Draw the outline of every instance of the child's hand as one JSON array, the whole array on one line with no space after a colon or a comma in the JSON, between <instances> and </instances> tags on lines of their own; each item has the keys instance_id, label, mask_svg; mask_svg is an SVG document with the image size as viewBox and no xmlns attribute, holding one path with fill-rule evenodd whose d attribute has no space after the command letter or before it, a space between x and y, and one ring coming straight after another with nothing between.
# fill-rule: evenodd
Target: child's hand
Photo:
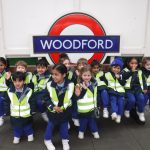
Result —
<instances>
[{"instance_id":1,"label":"child's hand","mask_svg":"<svg viewBox=\"0 0 150 150\"><path fill-rule=\"evenodd\" d=\"M57 106L56 105L53 109L58 113L63 112L61 108Z\"/></svg>"},{"instance_id":2,"label":"child's hand","mask_svg":"<svg viewBox=\"0 0 150 150\"><path fill-rule=\"evenodd\" d=\"M78 83L75 87L75 92L76 96L79 96L81 93L81 88L79 84Z\"/></svg>"},{"instance_id":3,"label":"child's hand","mask_svg":"<svg viewBox=\"0 0 150 150\"><path fill-rule=\"evenodd\" d=\"M135 71L137 71L137 65L133 65L131 70L134 72Z\"/></svg>"},{"instance_id":4,"label":"child's hand","mask_svg":"<svg viewBox=\"0 0 150 150\"><path fill-rule=\"evenodd\" d=\"M115 74L115 76L118 80L120 77L120 75L119 74Z\"/></svg>"},{"instance_id":5,"label":"child's hand","mask_svg":"<svg viewBox=\"0 0 150 150\"><path fill-rule=\"evenodd\" d=\"M143 90L144 94L148 93L147 92L147 90Z\"/></svg>"},{"instance_id":6,"label":"child's hand","mask_svg":"<svg viewBox=\"0 0 150 150\"><path fill-rule=\"evenodd\" d=\"M11 76L11 72L9 71L10 72L6 72L6 80L9 80Z\"/></svg>"},{"instance_id":7,"label":"child's hand","mask_svg":"<svg viewBox=\"0 0 150 150\"><path fill-rule=\"evenodd\" d=\"M75 71L77 76L79 76L79 71L77 70Z\"/></svg>"},{"instance_id":8,"label":"child's hand","mask_svg":"<svg viewBox=\"0 0 150 150\"><path fill-rule=\"evenodd\" d=\"M81 83L82 88L87 89L87 86L85 82L84 81L82 85Z\"/></svg>"}]
</instances>

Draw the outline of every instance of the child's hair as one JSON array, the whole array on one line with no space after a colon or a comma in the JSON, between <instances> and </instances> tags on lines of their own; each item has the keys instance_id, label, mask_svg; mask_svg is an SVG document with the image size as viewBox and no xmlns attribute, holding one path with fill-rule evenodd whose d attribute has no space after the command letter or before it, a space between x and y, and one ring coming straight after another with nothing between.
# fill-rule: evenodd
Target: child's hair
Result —
<instances>
[{"instance_id":1,"label":"child's hair","mask_svg":"<svg viewBox=\"0 0 150 150\"><path fill-rule=\"evenodd\" d=\"M19 61L15 64L16 68L17 66L21 66L25 67L26 70L27 68L27 63L24 61Z\"/></svg>"},{"instance_id":2,"label":"child's hair","mask_svg":"<svg viewBox=\"0 0 150 150\"><path fill-rule=\"evenodd\" d=\"M67 74L67 67L63 64L58 64L54 65L52 69L55 70L56 70L60 73L63 74Z\"/></svg>"},{"instance_id":3,"label":"child's hair","mask_svg":"<svg viewBox=\"0 0 150 150\"><path fill-rule=\"evenodd\" d=\"M61 53L60 56L59 61L60 65L61 63L62 65L65 60L69 60L70 62L70 60L67 54L65 53Z\"/></svg>"},{"instance_id":4,"label":"child's hair","mask_svg":"<svg viewBox=\"0 0 150 150\"><path fill-rule=\"evenodd\" d=\"M77 67L79 64L83 64L87 65L88 63L87 59L85 58L80 58L77 62Z\"/></svg>"},{"instance_id":5,"label":"child's hair","mask_svg":"<svg viewBox=\"0 0 150 150\"><path fill-rule=\"evenodd\" d=\"M100 64L98 60L94 59L91 63L91 67L98 66L100 69Z\"/></svg>"},{"instance_id":6,"label":"child's hair","mask_svg":"<svg viewBox=\"0 0 150 150\"><path fill-rule=\"evenodd\" d=\"M90 65L88 65L83 67L82 67L80 71L80 73L77 80L79 80L76 82L80 83L82 80L82 74L85 72L89 72L87 71L91 72L92 75L92 70Z\"/></svg>"},{"instance_id":7,"label":"child's hair","mask_svg":"<svg viewBox=\"0 0 150 150\"><path fill-rule=\"evenodd\" d=\"M12 76L12 80L15 81L18 79L20 81L25 81L25 74L21 72L17 72L19 71L15 72L14 72Z\"/></svg>"},{"instance_id":8,"label":"child's hair","mask_svg":"<svg viewBox=\"0 0 150 150\"><path fill-rule=\"evenodd\" d=\"M130 57L126 59L125 63L125 67L130 68L129 65L130 61L133 59L137 60L138 65L137 68L140 68L140 61L138 57Z\"/></svg>"},{"instance_id":9,"label":"child's hair","mask_svg":"<svg viewBox=\"0 0 150 150\"><path fill-rule=\"evenodd\" d=\"M148 61L150 62L150 57L144 57L142 60L142 66L143 68Z\"/></svg>"},{"instance_id":10,"label":"child's hair","mask_svg":"<svg viewBox=\"0 0 150 150\"><path fill-rule=\"evenodd\" d=\"M48 63L46 59L44 58L40 59L39 59L36 64L36 66L43 66L47 68L48 67Z\"/></svg>"},{"instance_id":11,"label":"child's hair","mask_svg":"<svg viewBox=\"0 0 150 150\"><path fill-rule=\"evenodd\" d=\"M6 66L7 66L7 62L5 58L1 57L0 58L0 62L4 64Z\"/></svg>"}]
</instances>

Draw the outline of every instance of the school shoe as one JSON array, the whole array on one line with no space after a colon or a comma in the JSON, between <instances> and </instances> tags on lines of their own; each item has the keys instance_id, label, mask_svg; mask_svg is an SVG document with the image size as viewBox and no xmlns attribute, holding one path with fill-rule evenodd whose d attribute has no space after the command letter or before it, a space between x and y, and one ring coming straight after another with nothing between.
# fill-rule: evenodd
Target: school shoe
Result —
<instances>
[{"instance_id":1,"label":"school shoe","mask_svg":"<svg viewBox=\"0 0 150 150\"><path fill-rule=\"evenodd\" d=\"M47 122L49 121L47 114L44 112L45 113L41 113L41 115L44 121Z\"/></svg>"},{"instance_id":2,"label":"school shoe","mask_svg":"<svg viewBox=\"0 0 150 150\"><path fill-rule=\"evenodd\" d=\"M95 133L92 133L95 139L99 139L100 137L98 132L93 132Z\"/></svg>"},{"instance_id":3,"label":"school shoe","mask_svg":"<svg viewBox=\"0 0 150 150\"><path fill-rule=\"evenodd\" d=\"M145 122L146 120L145 121L145 117L144 113L139 113L138 111L137 115L138 113L139 119L140 121Z\"/></svg>"},{"instance_id":4,"label":"school shoe","mask_svg":"<svg viewBox=\"0 0 150 150\"><path fill-rule=\"evenodd\" d=\"M18 144L20 142L20 138L16 137L14 137L13 144Z\"/></svg>"},{"instance_id":5,"label":"school shoe","mask_svg":"<svg viewBox=\"0 0 150 150\"><path fill-rule=\"evenodd\" d=\"M78 138L80 139L84 139L84 132L79 131Z\"/></svg>"},{"instance_id":6,"label":"school shoe","mask_svg":"<svg viewBox=\"0 0 150 150\"><path fill-rule=\"evenodd\" d=\"M126 110L124 111L124 115L126 118L130 118L130 111Z\"/></svg>"},{"instance_id":7,"label":"school shoe","mask_svg":"<svg viewBox=\"0 0 150 150\"><path fill-rule=\"evenodd\" d=\"M109 113L107 108L104 108L103 111L103 118L109 118Z\"/></svg>"},{"instance_id":8,"label":"school shoe","mask_svg":"<svg viewBox=\"0 0 150 150\"><path fill-rule=\"evenodd\" d=\"M72 119L74 123L74 125L78 127L79 125L80 127L79 120L80 119Z\"/></svg>"},{"instance_id":9,"label":"school shoe","mask_svg":"<svg viewBox=\"0 0 150 150\"><path fill-rule=\"evenodd\" d=\"M117 115L114 111L114 113L112 113L111 118L112 116L112 120L116 120L117 119Z\"/></svg>"},{"instance_id":10,"label":"school shoe","mask_svg":"<svg viewBox=\"0 0 150 150\"><path fill-rule=\"evenodd\" d=\"M55 148L51 140L44 140L44 143L48 150L55 150Z\"/></svg>"},{"instance_id":11,"label":"school shoe","mask_svg":"<svg viewBox=\"0 0 150 150\"><path fill-rule=\"evenodd\" d=\"M1 127L4 123L4 121L3 117L0 117L0 125Z\"/></svg>"},{"instance_id":12,"label":"school shoe","mask_svg":"<svg viewBox=\"0 0 150 150\"><path fill-rule=\"evenodd\" d=\"M120 123L121 121L121 116L119 115L117 115L117 117L115 121L117 122L115 123Z\"/></svg>"},{"instance_id":13,"label":"school shoe","mask_svg":"<svg viewBox=\"0 0 150 150\"><path fill-rule=\"evenodd\" d=\"M30 142L34 141L34 139L33 134L29 135L28 136L28 142Z\"/></svg>"},{"instance_id":14,"label":"school shoe","mask_svg":"<svg viewBox=\"0 0 150 150\"><path fill-rule=\"evenodd\" d=\"M64 139L62 140L63 150L70 150L70 147L68 142L70 141L68 140Z\"/></svg>"}]
</instances>

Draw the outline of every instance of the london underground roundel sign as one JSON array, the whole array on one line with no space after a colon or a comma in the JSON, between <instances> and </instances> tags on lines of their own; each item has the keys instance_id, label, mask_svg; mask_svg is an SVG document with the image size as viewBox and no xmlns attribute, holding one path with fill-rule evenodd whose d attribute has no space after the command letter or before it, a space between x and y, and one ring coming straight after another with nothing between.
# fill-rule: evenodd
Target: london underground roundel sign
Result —
<instances>
[{"instance_id":1,"label":"london underground roundel sign","mask_svg":"<svg viewBox=\"0 0 150 150\"><path fill-rule=\"evenodd\" d=\"M68 14L60 18L53 24L48 33L49 36L59 36L63 31L64 30L68 27L72 25L82 25L88 28L93 32L94 36L104 36L106 35L104 30L101 24L94 18L89 15L82 13L70 13L72 14ZM89 58L88 63L91 63L93 59L98 59L96 60L101 61L105 54L106 53L97 53L97 52L93 54L91 58ZM50 58L51 58L54 63L58 63L59 59L60 53L49 53Z\"/></svg>"}]
</instances>

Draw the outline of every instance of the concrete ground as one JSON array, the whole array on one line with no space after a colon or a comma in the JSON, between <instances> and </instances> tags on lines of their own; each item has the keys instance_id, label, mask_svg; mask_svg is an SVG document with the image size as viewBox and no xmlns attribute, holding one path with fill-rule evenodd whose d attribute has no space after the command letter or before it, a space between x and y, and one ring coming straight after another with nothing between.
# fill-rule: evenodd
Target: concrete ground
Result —
<instances>
[{"instance_id":1,"label":"concrete ground","mask_svg":"<svg viewBox=\"0 0 150 150\"><path fill-rule=\"evenodd\" d=\"M145 125L138 125L135 121L131 119L125 119L124 117L121 124L117 124L109 119L103 119L101 118L98 122L99 129L100 135L100 139L97 140L93 139L93 138L90 132L86 132L85 137L85 139L81 140L80 141L77 137L78 133L77 132L77 128L75 128L71 123L71 130L69 131L70 135L70 145L72 150L149 150L150 148L150 108L146 107L146 117L147 121ZM45 148L43 141L44 132L46 127L46 123L44 123L40 116L36 115L34 118L34 122L35 138L34 142L27 142L26 136L22 138L20 144L16 145L12 144L13 136L11 127L9 122L9 118L5 118L5 124L1 127L0 128L0 150L46 150L46 146ZM61 141L59 137L58 129L56 129L54 133L54 135L53 142L56 147L56 150L62 150L62 146Z\"/></svg>"}]
</instances>

